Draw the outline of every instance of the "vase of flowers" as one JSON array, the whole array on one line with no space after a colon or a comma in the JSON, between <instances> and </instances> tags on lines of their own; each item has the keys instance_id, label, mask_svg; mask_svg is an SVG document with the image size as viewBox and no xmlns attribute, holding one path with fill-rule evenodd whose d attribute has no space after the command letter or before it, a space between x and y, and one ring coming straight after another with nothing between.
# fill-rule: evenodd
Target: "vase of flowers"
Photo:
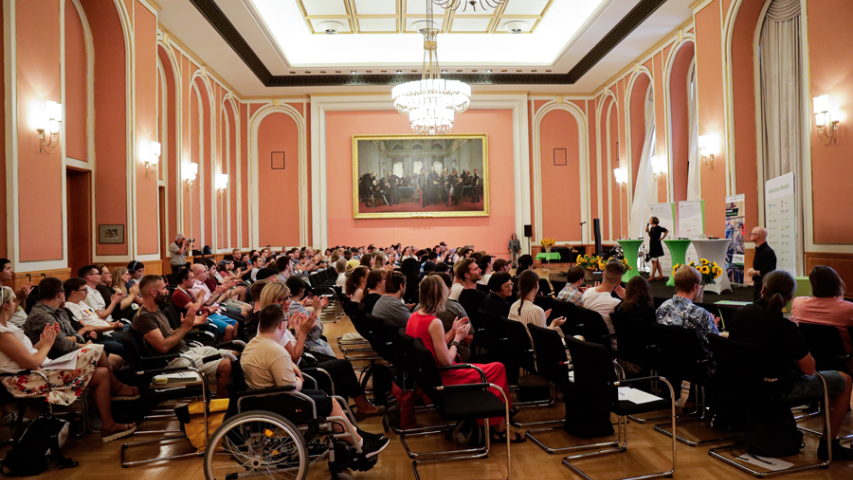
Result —
<instances>
[{"instance_id":1,"label":"vase of flowers","mask_svg":"<svg viewBox=\"0 0 853 480\"><path fill-rule=\"evenodd\" d=\"M577 264L584 269L585 277L585 281L593 281L593 272L600 268L601 263L601 259L597 256L593 255L578 255L576 259Z\"/></svg>"},{"instance_id":2,"label":"vase of flowers","mask_svg":"<svg viewBox=\"0 0 853 480\"><path fill-rule=\"evenodd\" d=\"M694 300L697 303L702 303L704 296L704 287L707 285L711 285L716 283L716 279L722 275L723 269L716 264L716 262L709 262L706 258L700 259L698 265L693 260L687 265L696 269L699 273L701 277L699 292ZM675 264L672 270L673 275L683 265Z\"/></svg>"},{"instance_id":3,"label":"vase of flowers","mask_svg":"<svg viewBox=\"0 0 853 480\"><path fill-rule=\"evenodd\" d=\"M555 240L551 238L543 238L540 242L540 244L544 249L546 253L550 253L552 248L555 244Z\"/></svg>"}]
</instances>

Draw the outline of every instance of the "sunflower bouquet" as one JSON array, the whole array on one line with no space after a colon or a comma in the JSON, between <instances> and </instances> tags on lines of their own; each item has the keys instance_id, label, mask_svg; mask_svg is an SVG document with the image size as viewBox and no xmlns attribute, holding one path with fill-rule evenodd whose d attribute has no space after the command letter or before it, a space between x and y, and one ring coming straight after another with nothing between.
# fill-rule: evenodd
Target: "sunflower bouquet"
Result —
<instances>
[{"instance_id":1,"label":"sunflower bouquet","mask_svg":"<svg viewBox=\"0 0 853 480\"><path fill-rule=\"evenodd\" d=\"M586 270L590 271L594 271L602 265L602 261L598 256L592 255L578 255L576 259L576 263L580 266Z\"/></svg>"},{"instance_id":2,"label":"sunflower bouquet","mask_svg":"<svg viewBox=\"0 0 853 480\"><path fill-rule=\"evenodd\" d=\"M701 285L705 285L716 284L715 279L720 277L724 270L715 262L709 262L707 259L701 258L698 265L692 261L687 265L696 269L701 274ZM675 264L672 269L673 275L683 265L679 264Z\"/></svg>"},{"instance_id":3,"label":"sunflower bouquet","mask_svg":"<svg viewBox=\"0 0 853 480\"><path fill-rule=\"evenodd\" d=\"M540 240L540 245L545 248L549 248L554 246L556 242L553 238L544 238Z\"/></svg>"}]
</instances>

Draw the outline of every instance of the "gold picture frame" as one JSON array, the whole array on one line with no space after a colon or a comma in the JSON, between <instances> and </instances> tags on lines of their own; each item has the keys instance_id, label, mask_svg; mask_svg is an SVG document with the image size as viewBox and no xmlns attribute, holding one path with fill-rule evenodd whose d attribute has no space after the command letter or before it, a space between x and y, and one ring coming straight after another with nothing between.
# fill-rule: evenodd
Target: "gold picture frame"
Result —
<instances>
[{"instance_id":1,"label":"gold picture frame","mask_svg":"<svg viewBox=\"0 0 853 480\"><path fill-rule=\"evenodd\" d=\"M490 213L488 134L452 134L432 136L406 135L352 135L353 179L353 217L357 219L478 217L488 217ZM385 171L396 175L395 164L400 163L405 177L410 181L418 181L414 169L418 162L417 158L431 158L437 168L440 163L445 171L451 172L455 164L460 177L464 160L469 172L482 171L482 196L478 195L479 188L475 186L463 191L459 199L450 194L450 190L443 190L452 206L443 208L429 204L418 207L418 202L423 203L428 196L418 186L404 187L414 189L409 202L404 202L401 210L406 210L406 204L414 203L410 211L378 211L382 209L363 201L362 174L371 172L369 165L377 165L377 177L384 176ZM365 151L376 150L383 152L400 152L402 160L396 161L391 155L384 164L380 159L367 159L364 172L360 171L359 152L360 144ZM460 209L469 206L476 209L446 210L453 207L454 199ZM461 147L468 145L467 157L462 158ZM426 169L421 161L421 167L427 175L432 169L432 165ZM464 202L463 193L467 193L471 201ZM442 201L435 205L443 205L443 197L437 197ZM448 155L434 155L442 151ZM433 191L431 199L436 200ZM476 208L481 202L483 208ZM468 177L475 178L473 172ZM442 187L433 187L439 191ZM439 161L436 157L444 157Z\"/></svg>"}]
</instances>

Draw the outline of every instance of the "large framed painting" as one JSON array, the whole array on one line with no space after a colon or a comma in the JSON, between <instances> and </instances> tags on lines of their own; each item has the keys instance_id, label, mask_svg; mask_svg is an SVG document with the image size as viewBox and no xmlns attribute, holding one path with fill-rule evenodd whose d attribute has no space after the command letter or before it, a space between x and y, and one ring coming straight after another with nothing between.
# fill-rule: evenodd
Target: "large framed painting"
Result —
<instances>
[{"instance_id":1,"label":"large framed painting","mask_svg":"<svg viewBox=\"0 0 853 480\"><path fill-rule=\"evenodd\" d=\"M354 218L476 217L489 215L488 137L484 134L460 134L437 136L375 135L353 135L353 190Z\"/></svg>"}]
</instances>

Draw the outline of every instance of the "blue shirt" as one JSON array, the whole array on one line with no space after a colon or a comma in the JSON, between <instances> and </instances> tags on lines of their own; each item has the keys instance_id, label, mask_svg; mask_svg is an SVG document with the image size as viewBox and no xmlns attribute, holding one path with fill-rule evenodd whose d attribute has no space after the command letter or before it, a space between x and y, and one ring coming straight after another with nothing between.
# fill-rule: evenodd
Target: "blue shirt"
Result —
<instances>
[{"instance_id":1,"label":"blue shirt","mask_svg":"<svg viewBox=\"0 0 853 480\"><path fill-rule=\"evenodd\" d=\"M658 309L656 313L657 324L678 326L695 331L700 339L707 358L713 357L708 342L708 334L719 334L717 327L712 315L704 309L694 304L689 300L683 297L676 295L671 299L664 302Z\"/></svg>"}]
</instances>

